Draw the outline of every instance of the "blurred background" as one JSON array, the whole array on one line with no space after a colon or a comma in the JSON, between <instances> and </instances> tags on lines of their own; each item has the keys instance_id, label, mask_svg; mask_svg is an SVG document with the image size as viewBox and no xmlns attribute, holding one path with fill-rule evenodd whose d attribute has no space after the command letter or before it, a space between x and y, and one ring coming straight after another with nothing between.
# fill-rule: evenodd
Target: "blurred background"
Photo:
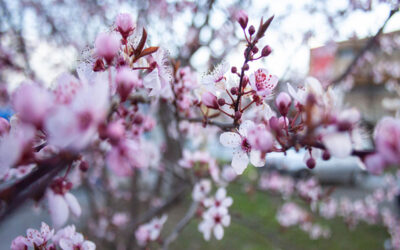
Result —
<instances>
[{"instance_id":1,"label":"blurred background","mask_svg":"<svg viewBox=\"0 0 400 250\"><path fill-rule=\"evenodd\" d=\"M370 135L376 122L386 114L394 114L400 107L400 15L398 11L398 1L372 0L321 0L239 1L229 0L171 1L159 0L139 1L79 0L0 0L0 84L11 90L24 81L30 79L50 86L61 72L73 72L78 64L87 56L98 33L112 28L117 13L130 13L136 20L137 28L146 27L151 45L166 48L172 57L180 60L182 65L190 65L200 76L222 61L226 61L232 66L242 65L244 44L242 31L235 21L235 15L240 10L245 10L249 16L249 23L257 27L261 17L267 18L275 14L275 19L260 47L270 45L274 52L267 58L255 62L252 67L262 66L280 78L280 88L286 89L286 82L300 85L309 74L317 78L325 85L332 84L343 91L344 104L358 108L361 112L366 135ZM205 242L197 230L197 225L193 224L179 236L183 239L175 242L171 249L322 249L381 249L388 235L383 227L362 224L353 233L339 218L327 222L333 231L331 239L313 240L295 228L284 233L275 219L275 213L280 203L279 198L254 191L252 187L243 183L253 183L261 173L253 169L245 173L244 180L230 186L227 192L236 200L231 210L249 219L245 221L239 216L226 231L223 241ZM335 186L334 197L362 198L384 183L383 177L370 176L359 167L357 159L332 160L318 164L318 169L309 172L302 160L302 153L293 152L287 157L271 155L266 163L281 173L297 177L315 175L326 188ZM27 205L0 226L0 249L7 249L12 239L30 227L36 228L42 220L48 221L46 213L33 210ZM83 219L75 222L84 228L86 216L90 215L87 196L78 192L78 199L84 203ZM188 201L183 197L182 206L178 206L170 215L169 222L177 219ZM219 162L228 161L230 156L214 144ZM9 107L1 107L1 115L5 117L10 115Z\"/></svg>"}]
</instances>

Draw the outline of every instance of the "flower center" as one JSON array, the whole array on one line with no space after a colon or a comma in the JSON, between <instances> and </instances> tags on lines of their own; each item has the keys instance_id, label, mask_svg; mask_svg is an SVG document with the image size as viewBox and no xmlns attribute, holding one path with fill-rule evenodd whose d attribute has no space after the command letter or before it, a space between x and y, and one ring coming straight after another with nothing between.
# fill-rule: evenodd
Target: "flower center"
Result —
<instances>
[{"instance_id":1,"label":"flower center","mask_svg":"<svg viewBox=\"0 0 400 250\"><path fill-rule=\"evenodd\" d=\"M214 216L214 220L216 224L222 223L221 222L221 216L218 214Z\"/></svg>"},{"instance_id":2,"label":"flower center","mask_svg":"<svg viewBox=\"0 0 400 250\"><path fill-rule=\"evenodd\" d=\"M247 153L249 153L251 150L251 146L246 138L245 137L242 141L241 146L242 150L246 152Z\"/></svg>"}]
</instances>

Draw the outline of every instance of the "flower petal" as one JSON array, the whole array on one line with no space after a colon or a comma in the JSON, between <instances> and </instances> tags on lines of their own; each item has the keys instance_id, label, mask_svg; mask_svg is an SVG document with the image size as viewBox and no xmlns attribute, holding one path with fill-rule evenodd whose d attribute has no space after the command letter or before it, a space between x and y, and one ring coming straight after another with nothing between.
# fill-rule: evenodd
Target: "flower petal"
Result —
<instances>
[{"instance_id":1,"label":"flower petal","mask_svg":"<svg viewBox=\"0 0 400 250\"><path fill-rule=\"evenodd\" d=\"M219 224L215 226L214 229L214 235L217 240L221 240L223 238L224 232L223 228L221 224Z\"/></svg>"},{"instance_id":2,"label":"flower petal","mask_svg":"<svg viewBox=\"0 0 400 250\"><path fill-rule=\"evenodd\" d=\"M249 162L249 159L246 153L240 149L236 149L233 153L232 163L231 164L233 168L238 175L242 174L243 172L246 168Z\"/></svg>"},{"instance_id":3,"label":"flower petal","mask_svg":"<svg viewBox=\"0 0 400 250\"><path fill-rule=\"evenodd\" d=\"M230 132L225 132L221 134L220 138L220 142L223 146L233 148L240 146L241 142L241 138L239 134L238 133Z\"/></svg>"}]
</instances>

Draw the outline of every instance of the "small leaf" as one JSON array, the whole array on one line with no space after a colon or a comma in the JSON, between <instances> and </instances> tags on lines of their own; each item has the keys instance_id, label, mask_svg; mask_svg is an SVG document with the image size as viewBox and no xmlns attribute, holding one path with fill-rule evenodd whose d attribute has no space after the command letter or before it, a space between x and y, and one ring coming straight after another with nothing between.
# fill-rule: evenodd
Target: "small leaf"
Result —
<instances>
[{"instance_id":1,"label":"small leaf","mask_svg":"<svg viewBox=\"0 0 400 250\"><path fill-rule=\"evenodd\" d=\"M143 28L142 36L140 41L135 51L135 56L139 56L141 53L143 49L147 39L147 33L145 29Z\"/></svg>"},{"instance_id":2,"label":"small leaf","mask_svg":"<svg viewBox=\"0 0 400 250\"><path fill-rule=\"evenodd\" d=\"M159 47L150 47L145 49L140 53L141 54L137 57L142 57L148 55L149 55L157 51Z\"/></svg>"}]
</instances>

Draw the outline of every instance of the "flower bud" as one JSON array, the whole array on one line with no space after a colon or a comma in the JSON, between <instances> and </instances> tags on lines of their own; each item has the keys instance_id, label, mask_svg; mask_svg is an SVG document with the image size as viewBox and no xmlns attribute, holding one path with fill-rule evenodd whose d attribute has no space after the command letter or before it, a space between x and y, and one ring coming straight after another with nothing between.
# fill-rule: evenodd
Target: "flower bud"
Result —
<instances>
[{"instance_id":1,"label":"flower bud","mask_svg":"<svg viewBox=\"0 0 400 250\"><path fill-rule=\"evenodd\" d=\"M246 75L243 77L242 84L243 89L246 88L246 87L249 82L249 77Z\"/></svg>"},{"instance_id":2,"label":"flower bud","mask_svg":"<svg viewBox=\"0 0 400 250\"><path fill-rule=\"evenodd\" d=\"M136 71L134 71L128 67L122 67L117 73L116 77L117 91L121 98L121 101L124 102L130 94L135 85L137 85L139 81L139 79Z\"/></svg>"},{"instance_id":3,"label":"flower bud","mask_svg":"<svg viewBox=\"0 0 400 250\"><path fill-rule=\"evenodd\" d=\"M236 72L237 74L237 68L233 66L231 69L231 72L235 74Z\"/></svg>"},{"instance_id":4,"label":"flower bud","mask_svg":"<svg viewBox=\"0 0 400 250\"><path fill-rule=\"evenodd\" d=\"M219 106L221 106L225 105L226 102L224 98L219 98L218 101Z\"/></svg>"},{"instance_id":5,"label":"flower bud","mask_svg":"<svg viewBox=\"0 0 400 250\"><path fill-rule=\"evenodd\" d=\"M249 66L246 62L246 64L244 64L243 68L245 71L249 70Z\"/></svg>"},{"instance_id":6,"label":"flower bud","mask_svg":"<svg viewBox=\"0 0 400 250\"><path fill-rule=\"evenodd\" d=\"M87 162L83 160L84 161L81 161L79 165L79 169L83 172L86 172L89 168L89 166Z\"/></svg>"},{"instance_id":7,"label":"flower bud","mask_svg":"<svg viewBox=\"0 0 400 250\"><path fill-rule=\"evenodd\" d=\"M202 94L202 100L203 104L209 108L216 109L220 108L219 107L218 103L217 98L215 95L210 92L206 92Z\"/></svg>"},{"instance_id":8,"label":"flower bud","mask_svg":"<svg viewBox=\"0 0 400 250\"><path fill-rule=\"evenodd\" d=\"M286 116L288 113L291 103L291 97L285 92L281 92L277 97L275 101L275 103L278 109L282 116Z\"/></svg>"},{"instance_id":9,"label":"flower bud","mask_svg":"<svg viewBox=\"0 0 400 250\"><path fill-rule=\"evenodd\" d=\"M95 43L95 48L96 54L100 57L105 59L108 64L112 64L111 63L113 59L117 54L119 50L120 46L120 42L119 39L113 34L101 33L97 36Z\"/></svg>"},{"instance_id":10,"label":"flower bud","mask_svg":"<svg viewBox=\"0 0 400 250\"><path fill-rule=\"evenodd\" d=\"M242 28L243 29L245 29L247 27L248 21L248 17L247 13L243 10L241 10L236 14L236 18L238 22Z\"/></svg>"},{"instance_id":11,"label":"flower bud","mask_svg":"<svg viewBox=\"0 0 400 250\"><path fill-rule=\"evenodd\" d=\"M314 158L309 158L306 162L307 167L310 169L311 169L315 168L316 164L316 162Z\"/></svg>"},{"instance_id":12,"label":"flower bud","mask_svg":"<svg viewBox=\"0 0 400 250\"><path fill-rule=\"evenodd\" d=\"M134 26L132 18L130 14L124 13L122 13L118 15L116 19L116 24L118 32L120 33L124 40L126 40L129 35L131 35L134 29Z\"/></svg>"},{"instance_id":13,"label":"flower bud","mask_svg":"<svg viewBox=\"0 0 400 250\"><path fill-rule=\"evenodd\" d=\"M255 27L252 25L251 25L248 30L249 34L252 35L255 33Z\"/></svg>"},{"instance_id":14,"label":"flower bud","mask_svg":"<svg viewBox=\"0 0 400 250\"><path fill-rule=\"evenodd\" d=\"M322 159L326 161L330 159L331 157L331 156L328 150L326 150L323 152Z\"/></svg>"},{"instance_id":15,"label":"flower bud","mask_svg":"<svg viewBox=\"0 0 400 250\"><path fill-rule=\"evenodd\" d=\"M252 51L255 55L259 50L257 46L254 46L252 49Z\"/></svg>"},{"instance_id":16,"label":"flower bud","mask_svg":"<svg viewBox=\"0 0 400 250\"><path fill-rule=\"evenodd\" d=\"M232 87L230 91L232 95L237 95L238 93L238 88L236 87Z\"/></svg>"},{"instance_id":17,"label":"flower bud","mask_svg":"<svg viewBox=\"0 0 400 250\"><path fill-rule=\"evenodd\" d=\"M265 46L262 50L261 55L262 57L266 57L270 55L272 51L271 47L269 45Z\"/></svg>"}]
</instances>

